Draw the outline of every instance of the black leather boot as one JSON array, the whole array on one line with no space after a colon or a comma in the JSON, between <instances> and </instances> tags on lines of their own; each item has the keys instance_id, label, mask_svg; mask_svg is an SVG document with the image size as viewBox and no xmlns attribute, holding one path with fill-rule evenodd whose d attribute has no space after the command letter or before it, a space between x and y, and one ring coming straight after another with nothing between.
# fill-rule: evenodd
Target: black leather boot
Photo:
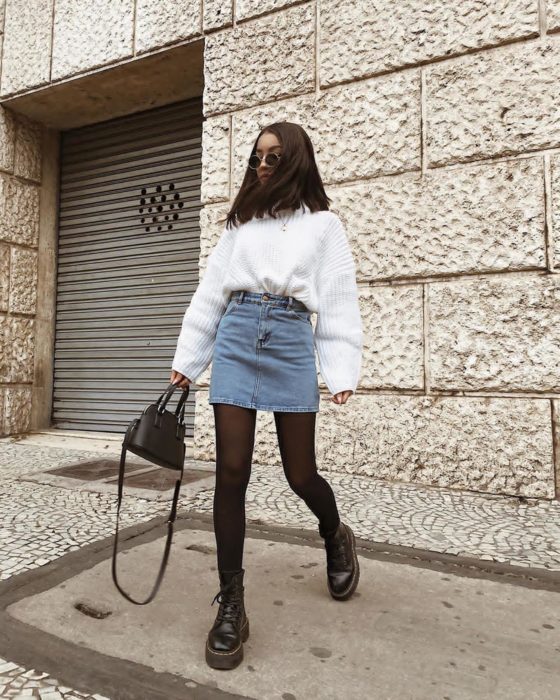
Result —
<instances>
[{"instance_id":1,"label":"black leather boot","mask_svg":"<svg viewBox=\"0 0 560 700\"><path fill-rule=\"evenodd\" d=\"M219 571L220 585L220 590L211 603L213 605L216 600L220 603L216 619L208 635L205 654L208 665L217 669L231 669L238 665L243 658L243 644L249 636L249 622L245 612L244 601L244 587L243 583L244 569L236 571Z\"/></svg>"},{"instance_id":2,"label":"black leather boot","mask_svg":"<svg viewBox=\"0 0 560 700\"><path fill-rule=\"evenodd\" d=\"M325 532L319 524L319 532L324 539L327 561L327 581L330 594L335 600L345 600L351 596L357 587L360 572L358 558L356 552L354 534L350 526L340 521L338 526L334 531Z\"/></svg>"}]
</instances>

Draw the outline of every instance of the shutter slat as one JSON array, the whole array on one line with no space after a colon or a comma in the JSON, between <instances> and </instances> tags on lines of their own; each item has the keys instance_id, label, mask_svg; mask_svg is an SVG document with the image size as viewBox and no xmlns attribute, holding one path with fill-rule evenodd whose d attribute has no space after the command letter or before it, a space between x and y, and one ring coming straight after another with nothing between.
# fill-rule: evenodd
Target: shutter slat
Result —
<instances>
[{"instance_id":1,"label":"shutter slat","mask_svg":"<svg viewBox=\"0 0 560 700\"><path fill-rule=\"evenodd\" d=\"M199 282L202 100L198 98L62 133L61 145L58 259L54 367L53 421L56 428L124 433L128 423L161 393L167 384L183 314ZM192 439L194 428L194 391L185 404L186 435ZM169 407L174 410L178 396Z\"/></svg>"}]
</instances>

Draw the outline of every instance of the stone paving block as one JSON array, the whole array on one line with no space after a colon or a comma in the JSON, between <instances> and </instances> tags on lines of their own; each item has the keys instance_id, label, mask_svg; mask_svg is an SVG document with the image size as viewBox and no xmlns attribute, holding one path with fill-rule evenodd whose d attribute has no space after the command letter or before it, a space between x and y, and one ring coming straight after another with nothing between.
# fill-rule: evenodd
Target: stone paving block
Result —
<instances>
[{"instance_id":1,"label":"stone paving block","mask_svg":"<svg viewBox=\"0 0 560 700\"><path fill-rule=\"evenodd\" d=\"M325 184L420 169L420 75L419 71L407 71L336 87L322 92L319 97L306 95L237 112L233 116L233 191L237 191L242 181L253 142L261 128L274 121L281 120L293 121L303 126L313 142L318 167Z\"/></svg>"},{"instance_id":2,"label":"stone paving block","mask_svg":"<svg viewBox=\"0 0 560 700\"><path fill-rule=\"evenodd\" d=\"M450 62L431 65L426 68L426 149L428 166L520 153L532 150L558 147L560 143L560 121L557 116L560 109L560 91L556 88L560 77L560 64L557 59L560 43L560 36L551 36L546 41L515 44L463 57Z\"/></svg>"},{"instance_id":3,"label":"stone paving block","mask_svg":"<svg viewBox=\"0 0 560 700\"><path fill-rule=\"evenodd\" d=\"M304 4L296 7L239 25L234 29L207 35L205 42L205 71L204 112L205 116L287 96L310 92L314 87L314 52L315 34L314 5ZM283 38L279 41L273 40L274 36ZM255 72L255 66L259 66L259 70Z\"/></svg>"},{"instance_id":4,"label":"stone paving block","mask_svg":"<svg viewBox=\"0 0 560 700\"><path fill-rule=\"evenodd\" d=\"M327 592L323 549L277 540L272 532L259 537L248 536L245 549L245 582L251 633L244 647L244 664L238 671L219 675L219 694L267 700L298 697L331 700L342 698L412 698L416 700L529 697L534 689L539 700L554 700L557 674L556 661L560 633L555 605L557 592L516 585L481 576L457 575L440 570L372 558L360 550L360 583L355 596L343 605L335 605ZM63 640L118 659L142 664L203 685L199 696L216 694L216 673L204 663L203 644L212 615L209 603L215 591L216 571L209 572L209 561L215 553L213 532L194 528L177 532L167 577L156 602L135 613L114 589L107 561L102 561L43 592L14 603L7 610L12 617L57 636ZM122 565L123 578L131 581L140 566L157 564L161 555L163 537L131 548ZM72 605L85 597L112 608L114 614L101 621L83 616ZM137 643L122 645L123 620ZM187 597L184 590L185 571L192 580ZM162 640L154 646L154 633Z\"/></svg>"},{"instance_id":5,"label":"stone paving block","mask_svg":"<svg viewBox=\"0 0 560 700\"><path fill-rule=\"evenodd\" d=\"M409 173L331 189L332 207L343 221L355 255L358 280L393 280L397 278L546 267L543 158L539 157L519 160L430 170L423 174ZM559 259L560 255L560 204L557 208ZM557 199L560 203L560 181L557 175Z\"/></svg>"},{"instance_id":6,"label":"stone paving block","mask_svg":"<svg viewBox=\"0 0 560 700\"><path fill-rule=\"evenodd\" d=\"M537 391L560 392L560 274L511 277L431 283L429 287L429 309L428 328L430 347L430 386L435 390L478 389L497 391Z\"/></svg>"},{"instance_id":7,"label":"stone paving block","mask_svg":"<svg viewBox=\"0 0 560 700\"><path fill-rule=\"evenodd\" d=\"M135 51L139 54L169 44L185 40L200 34L201 12L202 3L186 0L182 3L175 0L136 0Z\"/></svg>"},{"instance_id":8,"label":"stone paving block","mask_svg":"<svg viewBox=\"0 0 560 700\"><path fill-rule=\"evenodd\" d=\"M51 37L54 0L10 0L6 5L3 41L1 92L3 97L18 91L43 85L50 80Z\"/></svg>"},{"instance_id":9,"label":"stone paving block","mask_svg":"<svg viewBox=\"0 0 560 700\"><path fill-rule=\"evenodd\" d=\"M381 3L368 0L322 0L320 8L320 77L323 86L421 62L463 53L470 50L493 46L505 41L538 35L538 6L531 0L468 0L460 3L438 2L427 3L422 0L407 0L397 3Z\"/></svg>"},{"instance_id":10,"label":"stone paving block","mask_svg":"<svg viewBox=\"0 0 560 700\"><path fill-rule=\"evenodd\" d=\"M127 57L133 57L133 36L134 0L98 0L94 4L87 0L56 0L52 55L52 80L55 81L71 75L96 68Z\"/></svg>"}]
</instances>

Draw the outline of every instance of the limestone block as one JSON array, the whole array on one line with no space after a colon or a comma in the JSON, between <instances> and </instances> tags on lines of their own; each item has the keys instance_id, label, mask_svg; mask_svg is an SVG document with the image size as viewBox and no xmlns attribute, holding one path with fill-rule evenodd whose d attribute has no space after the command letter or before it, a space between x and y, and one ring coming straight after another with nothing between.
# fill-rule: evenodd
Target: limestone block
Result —
<instances>
[{"instance_id":1,"label":"limestone block","mask_svg":"<svg viewBox=\"0 0 560 700\"><path fill-rule=\"evenodd\" d=\"M11 316L0 316L0 381L7 382L33 382L34 372L34 319Z\"/></svg>"},{"instance_id":2,"label":"limestone block","mask_svg":"<svg viewBox=\"0 0 560 700\"><path fill-rule=\"evenodd\" d=\"M314 9L312 5L306 4L238 25L235 29L219 32L206 37L205 50L204 116L279 98L311 91L315 85L314 64L314 50L315 34Z\"/></svg>"},{"instance_id":3,"label":"limestone block","mask_svg":"<svg viewBox=\"0 0 560 700\"><path fill-rule=\"evenodd\" d=\"M37 261L37 251L14 247L11 252L10 292L9 293L9 311L13 313L35 314L36 310L37 288L37 280L38 276Z\"/></svg>"},{"instance_id":4,"label":"limestone block","mask_svg":"<svg viewBox=\"0 0 560 700\"><path fill-rule=\"evenodd\" d=\"M133 32L134 0L98 0L94 4L88 0L57 0L55 10L52 67L52 79L56 80L99 67L133 55Z\"/></svg>"},{"instance_id":5,"label":"limestone block","mask_svg":"<svg viewBox=\"0 0 560 700\"><path fill-rule=\"evenodd\" d=\"M204 204L229 199L230 141L231 134L230 123L231 119L228 114L207 118L203 123L202 142L202 167L201 200Z\"/></svg>"},{"instance_id":6,"label":"limestone block","mask_svg":"<svg viewBox=\"0 0 560 700\"><path fill-rule=\"evenodd\" d=\"M9 0L6 8L4 30L1 87L2 98L16 92L46 84L50 81L51 42L54 0Z\"/></svg>"},{"instance_id":7,"label":"limestone block","mask_svg":"<svg viewBox=\"0 0 560 700\"><path fill-rule=\"evenodd\" d=\"M490 46L521 37L538 36L538 5L532 0L468 0L458 3L440 1L427 3L423 0L407 0L403 2L391 3L367 0L322 0L320 8L320 67L321 87L437 58L460 54L470 50Z\"/></svg>"},{"instance_id":8,"label":"limestone block","mask_svg":"<svg viewBox=\"0 0 560 700\"><path fill-rule=\"evenodd\" d=\"M357 277L361 280L389 280L405 277L546 267L544 228L543 162L541 157L472 166L435 169L424 174L410 173L332 189L329 193L333 200L332 208L342 219L355 254Z\"/></svg>"},{"instance_id":9,"label":"limestone block","mask_svg":"<svg viewBox=\"0 0 560 700\"><path fill-rule=\"evenodd\" d=\"M551 234L554 264L556 269L560 269L560 156L551 157L552 183L552 196L551 200L552 222L552 229Z\"/></svg>"},{"instance_id":10,"label":"limestone block","mask_svg":"<svg viewBox=\"0 0 560 700\"><path fill-rule=\"evenodd\" d=\"M5 426L4 417L4 410L6 391L4 388L0 387L0 438L9 434Z\"/></svg>"},{"instance_id":11,"label":"limestone block","mask_svg":"<svg viewBox=\"0 0 560 700\"><path fill-rule=\"evenodd\" d=\"M206 268L207 260L209 255L217 243L224 230L225 224L225 218L232 204L229 201L220 205L208 206L201 208L200 220L201 236L200 240L201 244L201 250L199 262L200 278L201 279Z\"/></svg>"},{"instance_id":12,"label":"limestone block","mask_svg":"<svg viewBox=\"0 0 560 700\"><path fill-rule=\"evenodd\" d=\"M16 121L13 112L0 105L0 170L12 172L14 167L15 145Z\"/></svg>"},{"instance_id":13,"label":"limestone block","mask_svg":"<svg viewBox=\"0 0 560 700\"><path fill-rule=\"evenodd\" d=\"M39 196L40 190L37 185L23 182L11 176L0 173L0 239L7 242L11 242L36 247L38 243L39 219Z\"/></svg>"},{"instance_id":14,"label":"limestone block","mask_svg":"<svg viewBox=\"0 0 560 700\"><path fill-rule=\"evenodd\" d=\"M233 20L233 5L232 0L205 0L203 11L203 31L207 32L231 25Z\"/></svg>"},{"instance_id":15,"label":"limestone block","mask_svg":"<svg viewBox=\"0 0 560 700\"><path fill-rule=\"evenodd\" d=\"M31 425L32 391L31 387L15 388L17 387L6 387L5 392L3 430L4 435L12 435L18 433L24 433L30 431Z\"/></svg>"},{"instance_id":16,"label":"limestone block","mask_svg":"<svg viewBox=\"0 0 560 700\"><path fill-rule=\"evenodd\" d=\"M403 286L379 286L360 290L360 306L364 335L362 362L359 386L365 388L422 389L424 385L423 334L423 293L421 285Z\"/></svg>"},{"instance_id":17,"label":"limestone block","mask_svg":"<svg viewBox=\"0 0 560 700\"><path fill-rule=\"evenodd\" d=\"M235 11L237 20L244 20L254 16L279 10L292 5L299 1L297 0L236 0L236 6Z\"/></svg>"},{"instance_id":18,"label":"limestone block","mask_svg":"<svg viewBox=\"0 0 560 700\"><path fill-rule=\"evenodd\" d=\"M556 485L556 494L560 493L560 399L552 399L553 429L554 453L556 461L555 465Z\"/></svg>"},{"instance_id":19,"label":"limestone block","mask_svg":"<svg viewBox=\"0 0 560 700\"><path fill-rule=\"evenodd\" d=\"M8 310L9 296L10 264L10 246L0 242L0 312L5 312Z\"/></svg>"},{"instance_id":20,"label":"limestone block","mask_svg":"<svg viewBox=\"0 0 560 700\"><path fill-rule=\"evenodd\" d=\"M560 274L468 280L445 283L431 283L429 287L429 308L427 326L429 335L431 388L450 390L535 391L560 392Z\"/></svg>"},{"instance_id":21,"label":"limestone block","mask_svg":"<svg viewBox=\"0 0 560 700\"><path fill-rule=\"evenodd\" d=\"M530 399L357 394L341 407L322 399L316 426L316 456L319 470L365 475L388 480L493 493L553 498L554 482L550 401L543 399ZM197 459L215 461L215 430L212 408L206 392L198 391L196 404L194 452ZM272 412L258 412L253 462L276 468L281 465Z\"/></svg>"},{"instance_id":22,"label":"limestone block","mask_svg":"<svg viewBox=\"0 0 560 700\"><path fill-rule=\"evenodd\" d=\"M546 4L547 22L547 30L552 31L560 29L560 0L547 0Z\"/></svg>"},{"instance_id":23,"label":"limestone block","mask_svg":"<svg viewBox=\"0 0 560 700\"><path fill-rule=\"evenodd\" d=\"M41 178L41 167L42 145L43 130L42 125L22 115L18 115L17 123L15 147L14 174L24 178L40 182Z\"/></svg>"},{"instance_id":24,"label":"limestone block","mask_svg":"<svg viewBox=\"0 0 560 700\"><path fill-rule=\"evenodd\" d=\"M418 71L406 71L375 79L339 86L322 92L319 97L307 95L283 101L277 104L269 104L241 111L233 115L233 162L234 192L240 187L251 150L261 128L273 122L285 120L301 124L312 140L319 170L325 183L371 177L408 170L420 169L420 76Z\"/></svg>"},{"instance_id":25,"label":"limestone block","mask_svg":"<svg viewBox=\"0 0 560 700\"><path fill-rule=\"evenodd\" d=\"M187 39L201 33L201 3L197 0L185 0L181 3L174 0L137 0L135 38L135 48L137 54L179 41Z\"/></svg>"},{"instance_id":26,"label":"limestone block","mask_svg":"<svg viewBox=\"0 0 560 700\"><path fill-rule=\"evenodd\" d=\"M560 69L558 54L560 47L560 37L555 36L544 42L531 42L511 45L426 67L426 140L428 164L434 165L523 152L537 149L556 148L560 143L560 92L558 88Z\"/></svg>"}]
</instances>

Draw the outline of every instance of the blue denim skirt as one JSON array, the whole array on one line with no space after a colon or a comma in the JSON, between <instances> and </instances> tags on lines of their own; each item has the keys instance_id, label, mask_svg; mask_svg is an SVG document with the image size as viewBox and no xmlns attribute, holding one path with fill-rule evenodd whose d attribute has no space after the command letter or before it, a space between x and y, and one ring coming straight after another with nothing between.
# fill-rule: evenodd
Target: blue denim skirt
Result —
<instances>
[{"instance_id":1,"label":"blue denim skirt","mask_svg":"<svg viewBox=\"0 0 560 700\"><path fill-rule=\"evenodd\" d=\"M224 403L266 411L309 412L318 412L320 396L315 358L313 326L310 319L311 311L300 301L293 297L267 293L257 293L240 290L232 293L225 311L218 325L212 361L209 395L209 404Z\"/></svg>"}]
</instances>

